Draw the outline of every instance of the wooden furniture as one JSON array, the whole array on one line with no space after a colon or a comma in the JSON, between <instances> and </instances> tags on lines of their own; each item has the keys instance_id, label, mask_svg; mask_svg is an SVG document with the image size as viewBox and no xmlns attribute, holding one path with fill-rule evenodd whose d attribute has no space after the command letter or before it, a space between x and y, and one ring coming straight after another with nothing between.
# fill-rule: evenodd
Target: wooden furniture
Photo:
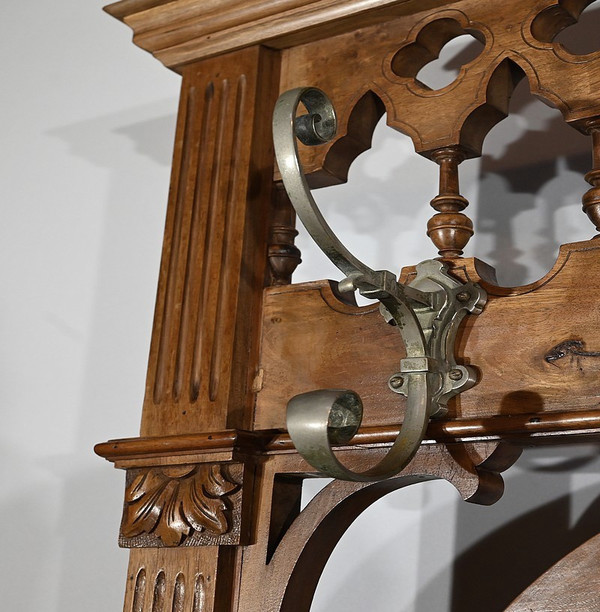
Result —
<instances>
[{"instance_id":1,"label":"wooden furniture","mask_svg":"<svg viewBox=\"0 0 600 612\"><path fill-rule=\"evenodd\" d=\"M524 0L499 3L476 0L272 0L121 0L106 9L134 29L134 41L183 77L167 220L140 437L99 443L95 451L128 473L119 543L131 548L125 611L303 612L309 609L316 583L332 549L354 517L387 492L425 479L444 478L453 484L466 501L490 505L502 495L501 472L517 459L522 445L599 438L600 410L597 403L600 341L600 242L593 240L564 245L553 269L541 280L525 287L499 288L489 266L460 256L473 231L459 187L460 162L479 155L487 132L506 116L513 87L526 77L534 94L558 108L569 125L589 136L593 159L582 207L598 231L600 219L600 52L578 57L553 40L591 1ZM369 147L372 130L385 111L389 125L411 136L417 152L439 165L440 186L427 232L455 278L479 283L489 295L483 313L462 323L456 353L458 363L475 363L482 373L478 385L452 400L445 418L430 422L424 443L408 467L395 477L375 483L333 481L300 513L301 479L317 472L296 452L285 429L285 408L290 397L314 389L351 387L361 394L367 410L361 431L337 452L353 469L371 465L386 452L401 425L404 402L386 384L406 353L396 331L383 321L376 307L358 308L329 281L289 284L301 256L294 244L294 215L275 166L271 133L271 113L279 93L298 86L316 86L329 93L339 113L338 138L322 147L301 147L302 162L313 188L343 182L354 158ZM511 611L562 609L600 610L596 580L573 582L583 607L546 587L580 565L567 558L510 607ZM447 87L432 92L414 77L450 40L467 32L482 43L482 50ZM504 343L507 332L526 339L516 346ZM596 540L579 554L598 554ZM401 280L408 281L416 272L407 266ZM558 607L544 608L545 592Z\"/></svg>"}]
</instances>

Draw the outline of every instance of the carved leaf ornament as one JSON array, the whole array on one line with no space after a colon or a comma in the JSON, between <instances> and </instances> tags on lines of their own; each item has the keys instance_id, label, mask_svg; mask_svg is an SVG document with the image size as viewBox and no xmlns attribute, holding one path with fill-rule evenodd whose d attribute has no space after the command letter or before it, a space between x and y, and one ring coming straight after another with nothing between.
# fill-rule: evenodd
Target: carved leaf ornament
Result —
<instances>
[{"instance_id":1,"label":"carved leaf ornament","mask_svg":"<svg viewBox=\"0 0 600 612\"><path fill-rule=\"evenodd\" d=\"M179 546L186 537L196 532L208 531L215 535L222 535L229 530L226 498L239 488L237 484L229 481L223 472L222 465L194 465L163 468L147 468L136 474L126 488L124 512L121 529L122 535L129 538L148 533L160 538L165 546Z\"/></svg>"}]
</instances>

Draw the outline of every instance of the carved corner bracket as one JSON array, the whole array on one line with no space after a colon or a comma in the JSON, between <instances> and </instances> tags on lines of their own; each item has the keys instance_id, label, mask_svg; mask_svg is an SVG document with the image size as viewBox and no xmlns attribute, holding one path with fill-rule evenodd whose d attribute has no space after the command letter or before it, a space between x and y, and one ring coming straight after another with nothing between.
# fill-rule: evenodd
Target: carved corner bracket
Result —
<instances>
[{"instance_id":1,"label":"carved corner bracket","mask_svg":"<svg viewBox=\"0 0 600 612\"><path fill-rule=\"evenodd\" d=\"M243 473L242 464L202 464L141 468L128 470L123 515L118 543L123 547L160 547L216 545L235 545L240 543L241 523L241 496Z\"/></svg>"},{"instance_id":2,"label":"carved corner bracket","mask_svg":"<svg viewBox=\"0 0 600 612\"><path fill-rule=\"evenodd\" d=\"M234 429L211 433L112 440L95 446L96 453L114 463L117 468L126 469L126 486L119 540L120 546L128 548L206 546L247 544L250 527L250 505L247 500L254 471L252 460L246 455L252 452L245 437Z\"/></svg>"}]
</instances>

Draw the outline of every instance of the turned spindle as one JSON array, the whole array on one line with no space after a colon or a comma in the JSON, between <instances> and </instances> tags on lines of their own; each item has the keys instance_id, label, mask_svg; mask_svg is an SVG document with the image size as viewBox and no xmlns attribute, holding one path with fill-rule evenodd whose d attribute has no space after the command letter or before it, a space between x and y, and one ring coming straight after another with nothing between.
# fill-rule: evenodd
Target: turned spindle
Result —
<instances>
[{"instance_id":1,"label":"turned spindle","mask_svg":"<svg viewBox=\"0 0 600 612\"><path fill-rule=\"evenodd\" d=\"M592 187L582 196L582 208L596 228L600 233L600 118L596 118L586 123L586 132L592 136L593 154L593 168L585 175L585 179Z\"/></svg>"},{"instance_id":2,"label":"turned spindle","mask_svg":"<svg viewBox=\"0 0 600 612\"><path fill-rule=\"evenodd\" d=\"M463 254L463 250L473 233L473 225L471 220L465 215L460 212L468 206L468 200L459 194L458 166L465 158L465 154L459 146L442 148L433 152L430 157L440 166L439 193L429 204L438 212L427 223L427 234L431 239L438 250L440 256L444 258L456 258Z\"/></svg>"},{"instance_id":3,"label":"turned spindle","mask_svg":"<svg viewBox=\"0 0 600 612\"><path fill-rule=\"evenodd\" d=\"M274 188L268 254L270 270L270 285L277 286L290 284L292 275L296 268L301 262L301 252L294 244L294 240L298 233L295 227L295 212L282 184L278 183Z\"/></svg>"}]
</instances>

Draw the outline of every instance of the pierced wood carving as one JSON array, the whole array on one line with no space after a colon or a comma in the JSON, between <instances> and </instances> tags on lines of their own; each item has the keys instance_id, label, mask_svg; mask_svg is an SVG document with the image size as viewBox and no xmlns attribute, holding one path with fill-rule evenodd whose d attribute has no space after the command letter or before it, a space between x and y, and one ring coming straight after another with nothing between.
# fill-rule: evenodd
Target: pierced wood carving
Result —
<instances>
[{"instance_id":1,"label":"pierced wood carving","mask_svg":"<svg viewBox=\"0 0 600 612\"><path fill-rule=\"evenodd\" d=\"M430 157L440 148L460 146L468 157L480 155L483 141L490 129L507 115L510 98L515 85L524 77L528 79L532 92L560 110L566 121L585 133L585 120L600 115L600 103L594 93L600 87L600 51L583 56L574 54L552 40L558 32L573 23L588 2L581 0L569 5L570 21L553 22L552 31L539 25L551 19L556 1L512 3L509 14L498 11L495 3L464 0L441 8L403 17L314 43L294 47L284 52L287 69L280 87L282 92L304 82L326 90L338 112L340 138L351 134L353 129L349 119L358 100L368 91L380 98L385 106L388 125L411 136L417 152ZM434 58L447 41L464 33L468 33L485 45L478 56L463 66L455 80L441 89L433 90L416 79L419 69ZM341 153L334 143L317 148L301 148L303 166L306 172L316 174L308 178L313 186L321 185L335 173L342 181L348 167L338 171L343 159L329 159ZM352 72L352 79L341 79L337 76L348 71L349 66ZM566 10L561 0L559 9ZM328 68L323 70L324 57Z\"/></svg>"},{"instance_id":2,"label":"pierced wood carving","mask_svg":"<svg viewBox=\"0 0 600 612\"><path fill-rule=\"evenodd\" d=\"M205 464L168 467L150 467L137 470L129 470L121 530L120 545L126 547L169 546L213 544L217 543L230 544L239 542L240 520L241 484L232 478L226 466L218 464Z\"/></svg>"}]
</instances>

